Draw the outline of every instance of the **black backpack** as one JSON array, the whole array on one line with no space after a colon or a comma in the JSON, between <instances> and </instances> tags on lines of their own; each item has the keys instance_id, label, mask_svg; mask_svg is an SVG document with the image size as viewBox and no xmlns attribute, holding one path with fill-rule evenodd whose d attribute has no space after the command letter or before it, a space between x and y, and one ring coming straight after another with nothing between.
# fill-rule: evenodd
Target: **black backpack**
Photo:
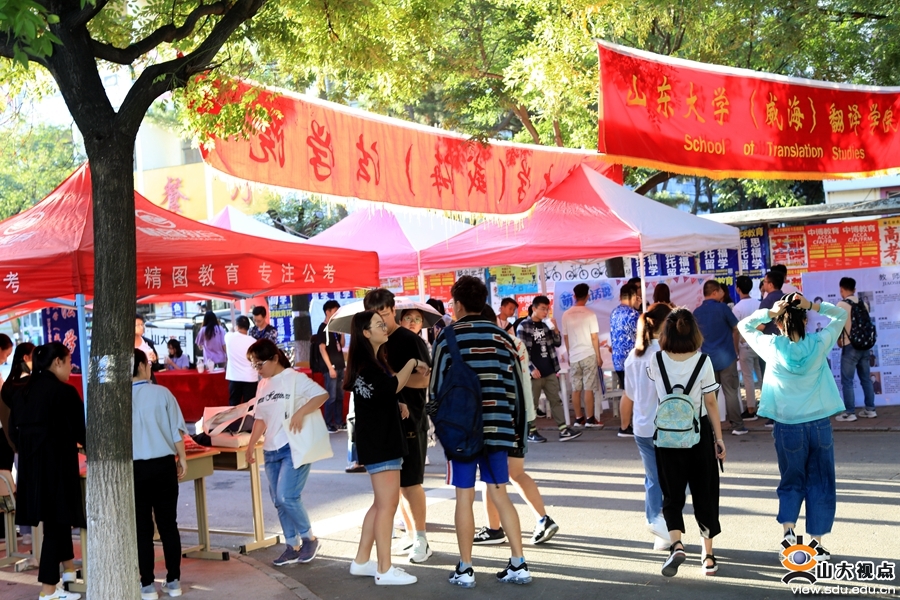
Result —
<instances>
[{"instance_id":1,"label":"black backpack","mask_svg":"<svg viewBox=\"0 0 900 600\"><path fill-rule=\"evenodd\" d=\"M450 364L443 376L441 387L437 393L437 397L430 400L426 409L434 425L436 435L444 449L446 457L453 460L470 461L482 455L484 446L481 382L475 371L465 363L457 345L454 328L450 325L442 330L450 356Z\"/></svg>"},{"instance_id":2,"label":"black backpack","mask_svg":"<svg viewBox=\"0 0 900 600\"><path fill-rule=\"evenodd\" d=\"M854 302L848 299L843 300L851 306L851 326L849 336L849 341L853 348L863 351L871 349L875 345L877 338L877 334L875 326L863 302Z\"/></svg>"}]
</instances>

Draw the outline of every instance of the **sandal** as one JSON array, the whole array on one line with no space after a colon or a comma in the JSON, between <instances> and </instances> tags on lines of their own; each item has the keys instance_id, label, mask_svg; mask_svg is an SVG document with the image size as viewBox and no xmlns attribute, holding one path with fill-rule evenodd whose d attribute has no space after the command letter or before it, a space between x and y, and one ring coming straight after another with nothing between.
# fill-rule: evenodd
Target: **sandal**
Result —
<instances>
[{"instance_id":1,"label":"sandal","mask_svg":"<svg viewBox=\"0 0 900 600\"><path fill-rule=\"evenodd\" d=\"M717 560L715 556L711 554L707 554L703 559L703 563L701 567L701 571L706 575L715 575L718 569ZM712 561L712 565L708 565L706 561Z\"/></svg>"},{"instance_id":2,"label":"sandal","mask_svg":"<svg viewBox=\"0 0 900 600\"><path fill-rule=\"evenodd\" d=\"M686 556L683 543L680 541L676 541L670 547L670 554L663 566L661 571L664 576L669 577L676 575L679 567L686 559Z\"/></svg>"}]
</instances>

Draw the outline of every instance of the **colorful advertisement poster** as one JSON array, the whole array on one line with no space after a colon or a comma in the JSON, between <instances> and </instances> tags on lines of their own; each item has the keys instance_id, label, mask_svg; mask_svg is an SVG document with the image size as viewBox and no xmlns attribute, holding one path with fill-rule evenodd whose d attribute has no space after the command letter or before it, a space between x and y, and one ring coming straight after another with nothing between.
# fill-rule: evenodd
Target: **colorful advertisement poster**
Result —
<instances>
[{"instance_id":1,"label":"colorful advertisement poster","mask_svg":"<svg viewBox=\"0 0 900 600\"><path fill-rule=\"evenodd\" d=\"M806 296L812 299L820 298L827 302L835 304L841 300L839 293L839 282L842 277L850 277L856 280L857 297L868 306L870 315L875 322L877 334L877 342L869 352L870 380L873 386L876 406L893 405L900 403L900 267L894 266L851 270L812 272L804 274L803 281ZM828 359L838 388L842 391L840 371L842 350L835 345ZM829 320L811 312L809 316L808 331L816 331L827 326ZM854 376L855 407L864 407L864 397L858 376Z\"/></svg>"},{"instance_id":2,"label":"colorful advertisement poster","mask_svg":"<svg viewBox=\"0 0 900 600\"><path fill-rule=\"evenodd\" d=\"M278 331L279 343L289 343L293 341L293 320L291 296L269 296L267 299L269 304L270 322Z\"/></svg>"},{"instance_id":3,"label":"colorful advertisement poster","mask_svg":"<svg viewBox=\"0 0 900 600\"><path fill-rule=\"evenodd\" d=\"M497 292L500 297L514 297L519 294L536 294L539 288L537 277L537 266L526 267L510 266L502 266L489 268L491 278L496 284L497 288Z\"/></svg>"},{"instance_id":4,"label":"colorful advertisement poster","mask_svg":"<svg viewBox=\"0 0 900 600\"><path fill-rule=\"evenodd\" d=\"M808 268L806 230L802 225L769 229L771 264L781 264L788 268L789 273L796 270L804 270Z\"/></svg>"},{"instance_id":5,"label":"colorful advertisement poster","mask_svg":"<svg viewBox=\"0 0 900 600\"><path fill-rule=\"evenodd\" d=\"M878 222L872 221L806 226L806 234L809 271L824 271L846 269L856 269L881 266L879 246Z\"/></svg>"},{"instance_id":6,"label":"colorful advertisement poster","mask_svg":"<svg viewBox=\"0 0 900 600\"><path fill-rule=\"evenodd\" d=\"M81 359L79 347L77 311L69 308L53 307L41 310L41 320L43 327L43 332L45 343L60 342L70 351L73 365L81 369Z\"/></svg>"}]
</instances>

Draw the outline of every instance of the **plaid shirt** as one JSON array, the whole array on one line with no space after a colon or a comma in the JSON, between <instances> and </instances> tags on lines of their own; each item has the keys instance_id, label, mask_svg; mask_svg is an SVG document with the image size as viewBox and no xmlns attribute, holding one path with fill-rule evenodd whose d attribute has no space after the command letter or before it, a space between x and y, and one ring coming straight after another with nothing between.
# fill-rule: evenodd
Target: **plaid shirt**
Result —
<instances>
[{"instance_id":1,"label":"plaid shirt","mask_svg":"<svg viewBox=\"0 0 900 600\"><path fill-rule=\"evenodd\" d=\"M524 343L529 353L529 366L531 370L535 369L535 358L541 361L550 361L553 366L553 373L559 372L560 366L558 357L555 348L561 346L562 339L558 329L551 329L541 321L535 321L530 318L526 318L519 324L516 334ZM551 374L539 369L543 377Z\"/></svg>"},{"instance_id":2,"label":"plaid shirt","mask_svg":"<svg viewBox=\"0 0 900 600\"><path fill-rule=\"evenodd\" d=\"M277 329L271 325L267 325L262 331L254 324L249 331L249 335L257 340L268 339L277 345L279 342L279 338Z\"/></svg>"}]
</instances>

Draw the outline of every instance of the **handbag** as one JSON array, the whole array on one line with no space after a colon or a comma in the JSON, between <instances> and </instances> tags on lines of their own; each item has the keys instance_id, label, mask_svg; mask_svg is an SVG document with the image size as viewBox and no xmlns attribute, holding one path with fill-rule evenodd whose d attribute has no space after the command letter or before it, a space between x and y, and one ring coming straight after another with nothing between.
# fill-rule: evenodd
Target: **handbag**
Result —
<instances>
[{"instance_id":1,"label":"handbag","mask_svg":"<svg viewBox=\"0 0 900 600\"><path fill-rule=\"evenodd\" d=\"M295 392L290 400L286 401L284 422L283 427L288 439L291 452L292 462L295 469L307 464L332 457L333 453L330 442L330 437L321 410L316 410L304 418L301 430L297 432L290 430L290 421L296 411L306 404L311 398L302 398L297 395L295 383ZM302 375L298 374L298 379Z\"/></svg>"}]
</instances>

